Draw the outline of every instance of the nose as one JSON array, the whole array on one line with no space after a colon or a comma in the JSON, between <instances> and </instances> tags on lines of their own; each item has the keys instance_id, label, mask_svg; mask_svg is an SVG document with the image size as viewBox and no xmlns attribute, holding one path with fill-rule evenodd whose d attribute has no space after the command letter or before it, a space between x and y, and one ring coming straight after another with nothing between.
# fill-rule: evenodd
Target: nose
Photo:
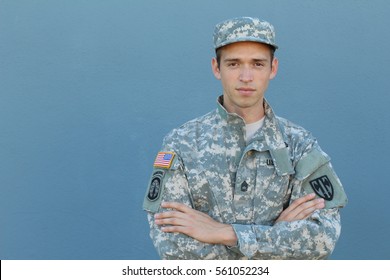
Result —
<instances>
[{"instance_id":1,"label":"nose","mask_svg":"<svg viewBox=\"0 0 390 280\"><path fill-rule=\"evenodd\" d=\"M241 70L239 79L241 80L239 81L246 82L251 82L253 79L253 74L252 69L251 69L248 67L243 67Z\"/></svg>"}]
</instances>

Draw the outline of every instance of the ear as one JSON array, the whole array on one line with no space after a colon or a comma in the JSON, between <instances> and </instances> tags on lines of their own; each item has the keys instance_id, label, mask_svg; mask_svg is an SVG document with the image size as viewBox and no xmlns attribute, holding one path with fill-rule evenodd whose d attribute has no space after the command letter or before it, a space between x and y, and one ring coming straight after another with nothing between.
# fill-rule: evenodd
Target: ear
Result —
<instances>
[{"instance_id":1,"label":"ear","mask_svg":"<svg viewBox=\"0 0 390 280\"><path fill-rule=\"evenodd\" d=\"M211 62L212 69L213 73L216 78L216 79L220 80L221 78L220 69L218 65L218 63L215 57L214 57Z\"/></svg>"},{"instance_id":2,"label":"ear","mask_svg":"<svg viewBox=\"0 0 390 280\"><path fill-rule=\"evenodd\" d=\"M271 71L270 78L271 79L275 78L276 75L278 70L278 60L275 56L272 62L272 67Z\"/></svg>"}]
</instances>

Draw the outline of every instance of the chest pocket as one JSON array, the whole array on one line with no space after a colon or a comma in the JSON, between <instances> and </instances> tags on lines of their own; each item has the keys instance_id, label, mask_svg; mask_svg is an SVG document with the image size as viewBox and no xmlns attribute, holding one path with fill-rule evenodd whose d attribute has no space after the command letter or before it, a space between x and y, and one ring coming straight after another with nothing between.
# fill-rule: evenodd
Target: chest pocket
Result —
<instances>
[{"instance_id":1,"label":"chest pocket","mask_svg":"<svg viewBox=\"0 0 390 280\"><path fill-rule=\"evenodd\" d=\"M193 208L204 213L205 213L217 221L225 223L233 223L234 221L231 203L232 199L232 193L229 179L230 177L228 173L223 173L217 167L213 167L208 170L202 170L199 172L192 172L187 174L187 176Z\"/></svg>"},{"instance_id":2,"label":"chest pocket","mask_svg":"<svg viewBox=\"0 0 390 280\"><path fill-rule=\"evenodd\" d=\"M280 148L282 149L270 150L270 152L271 156L274 163L277 174L280 176L290 175L295 173L289 155L288 149L286 148Z\"/></svg>"},{"instance_id":3,"label":"chest pocket","mask_svg":"<svg viewBox=\"0 0 390 280\"><path fill-rule=\"evenodd\" d=\"M280 213L283 209L283 205L288 198L291 191L288 190L290 176L294 172L287 148L270 151L249 151L240 165L236 183L234 200L237 220L243 223L263 223L261 224L271 223Z\"/></svg>"},{"instance_id":4,"label":"chest pocket","mask_svg":"<svg viewBox=\"0 0 390 280\"><path fill-rule=\"evenodd\" d=\"M204 171L199 172L194 172L195 168L186 174L188 182L191 191L191 195L193 207L197 210L208 214L211 208L214 203L214 197L211 188Z\"/></svg>"}]
</instances>

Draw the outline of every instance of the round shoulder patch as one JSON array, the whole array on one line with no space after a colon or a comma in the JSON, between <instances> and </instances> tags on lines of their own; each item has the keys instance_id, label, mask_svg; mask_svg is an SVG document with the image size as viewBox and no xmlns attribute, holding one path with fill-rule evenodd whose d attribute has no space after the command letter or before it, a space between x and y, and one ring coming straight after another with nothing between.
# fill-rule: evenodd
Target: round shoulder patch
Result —
<instances>
[{"instance_id":1,"label":"round shoulder patch","mask_svg":"<svg viewBox=\"0 0 390 280\"><path fill-rule=\"evenodd\" d=\"M161 192L161 188L162 180L164 176L165 172L160 170L154 172L150 183L148 192L147 197L149 201L156 201L159 197Z\"/></svg>"}]
</instances>

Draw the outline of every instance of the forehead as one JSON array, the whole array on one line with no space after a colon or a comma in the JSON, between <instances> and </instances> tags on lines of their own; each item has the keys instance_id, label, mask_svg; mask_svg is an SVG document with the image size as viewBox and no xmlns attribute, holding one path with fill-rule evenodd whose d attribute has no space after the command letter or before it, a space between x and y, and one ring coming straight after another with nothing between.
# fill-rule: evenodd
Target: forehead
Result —
<instances>
[{"instance_id":1,"label":"forehead","mask_svg":"<svg viewBox=\"0 0 390 280\"><path fill-rule=\"evenodd\" d=\"M248 56L252 58L271 58L271 47L265 44L254 42L238 42L236 43L230 44L220 48L218 51L221 58L235 58L246 57Z\"/></svg>"}]
</instances>

